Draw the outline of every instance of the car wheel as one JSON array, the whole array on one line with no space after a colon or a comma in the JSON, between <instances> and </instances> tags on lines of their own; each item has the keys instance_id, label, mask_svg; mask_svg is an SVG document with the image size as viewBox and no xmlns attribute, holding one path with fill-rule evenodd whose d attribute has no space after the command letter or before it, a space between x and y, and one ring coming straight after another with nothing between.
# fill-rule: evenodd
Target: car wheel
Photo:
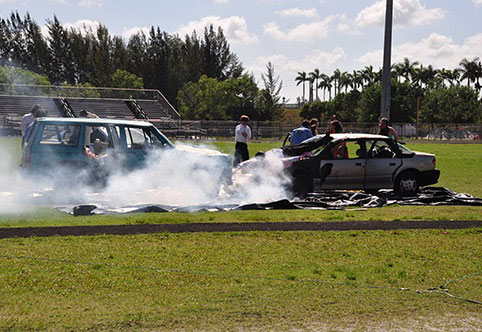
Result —
<instances>
[{"instance_id":1,"label":"car wheel","mask_svg":"<svg viewBox=\"0 0 482 332\"><path fill-rule=\"evenodd\" d=\"M292 190L295 197L304 198L308 195L307 194L313 191L313 177L308 172L304 171L297 171L293 173L293 175Z\"/></svg>"},{"instance_id":2,"label":"car wheel","mask_svg":"<svg viewBox=\"0 0 482 332\"><path fill-rule=\"evenodd\" d=\"M398 177L398 178L395 184L395 191L400 193L404 195L416 194L418 190L419 186L419 184L417 176L415 172L408 171L403 173Z\"/></svg>"}]
</instances>

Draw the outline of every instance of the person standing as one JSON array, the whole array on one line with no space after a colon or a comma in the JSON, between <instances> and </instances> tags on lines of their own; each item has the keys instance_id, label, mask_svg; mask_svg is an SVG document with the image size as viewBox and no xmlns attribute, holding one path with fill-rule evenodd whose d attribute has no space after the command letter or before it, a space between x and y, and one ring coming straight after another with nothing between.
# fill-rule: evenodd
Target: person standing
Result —
<instances>
[{"instance_id":1,"label":"person standing","mask_svg":"<svg viewBox=\"0 0 482 332\"><path fill-rule=\"evenodd\" d=\"M237 166L240 163L249 159L248 142L252 138L250 126L248 126L249 118L247 115L242 115L240 118L240 124L236 126L235 131L235 142L236 140L235 149L235 153L233 166Z\"/></svg>"},{"instance_id":2,"label":"person standing","mask_svg":"<svg viewBox=\"0 0 482 332\"><path fill-rule=\"evenodd\" d=\"M24 115L23 116L21 120L21 125L20 125L22 137L22 147L23 145L24 139L26 132L27 129L30 124L33 123L36 117L37 112L41 109L39 105L35 105L30 112Z\"/></svg>"}]
</instances>

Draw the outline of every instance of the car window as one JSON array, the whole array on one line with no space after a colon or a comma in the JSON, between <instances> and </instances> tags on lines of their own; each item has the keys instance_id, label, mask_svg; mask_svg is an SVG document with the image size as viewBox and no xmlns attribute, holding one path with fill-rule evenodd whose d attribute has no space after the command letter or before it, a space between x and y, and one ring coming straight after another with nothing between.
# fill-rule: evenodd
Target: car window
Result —
<instances>
[{"instance_id":1,"label":"car window","mask_svg":"<svg viewBox=\"0 0 482 332\"><path fill-rule=\"evenodd\" d=\"M150 128L125 127L124 129L125 131L127 147L129 149L143 149L148 148L153 146L157 146L162 147L168 143L163 142L152 132Z\"/></svg>"},{"instance_id":2,"label":"car window","mask_svg":"<svg viewBox=\"0 0 482 332\"><path fill-rule=\"evenodd\" d=\"M372 141L367 141L367 147L370 147L368 151L368 158L394 158L396 157L396 153L388 143L384 140L374 140Z\"/></svg>"},{"instance_id":3,"label":"car window","mask_svg":"<svg viewBox=\"0 0 482 332\"><path fill-rule=\"evenodd\" d=\"M108 128L105 126L98 126L95 125L91 126L86 126L85 133L85 145L87 146L96 142L96 140L100 141L102 143L111 147L113 146L112 137L110 136Z\"/></svg>"},{"instance_id":4,"label":"car window","mask_svg":"<svg viewBox=\"0 0 482 332\"><path fill-rule=\"evenodd\" d=\"M338 142L333 145L330 152L331 158L336 159L357 159L364 158L365 153L364 146L361 142L357 141L341 141L343 142Z\"/></svg>"},{"instance_id":5,"label":"car window","mask_svg":"<svg viewBox=\"0 0 482 332\"><path fill-rule=\"evenodd\" d=\"M67 125L49 124L45 124L43 127L39 144L44 145L60 145L75 146L78 144L80 133L80 125Z\"/></svg>"}]
</instances>

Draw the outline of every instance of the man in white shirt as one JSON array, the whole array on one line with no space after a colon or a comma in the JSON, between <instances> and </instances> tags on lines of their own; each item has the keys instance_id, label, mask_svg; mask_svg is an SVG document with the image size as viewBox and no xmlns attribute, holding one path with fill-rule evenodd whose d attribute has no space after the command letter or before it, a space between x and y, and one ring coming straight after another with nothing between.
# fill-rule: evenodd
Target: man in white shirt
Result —
<instances>
[{"instance_id":1,"label":"man in white shirt","mask_svg":"<svg viewBox=\"0 0 482 332\"><path fill-rule=\"evenodd\" d=\"M30 112L30 113L25 114L22 118L21 122L21 126L20 126L22 134L22 147L23 145L23 141L25 138L25 136L27 129L30 124L34 122L37 112L41 109L39 105L35 105Z\"/></svg>"},{"instance_id":2,"label":"man in white shirt","mask_svg":"<svg viewBox=\"0 0 482 332\"><path fill-rule=\"evenodd\" d=\"M236 143L235 148L234 166L236 166L240 163L244 161L249 159L249 154L247 142L251 139L251 130L249 126L248 127L249 117L246 115L242 115L240 118L240 124L236 126L235 131L235 139Z\"/></svg>"}]
</instances>

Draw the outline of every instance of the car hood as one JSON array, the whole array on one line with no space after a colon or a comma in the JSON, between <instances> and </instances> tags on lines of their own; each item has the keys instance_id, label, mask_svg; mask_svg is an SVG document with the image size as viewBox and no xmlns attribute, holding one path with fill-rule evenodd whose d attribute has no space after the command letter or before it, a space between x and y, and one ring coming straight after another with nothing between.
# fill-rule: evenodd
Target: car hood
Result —
<instances>
[{"instance_id":1,"label":"car hood","mask_svg":"<svg viewBox=\"0 0 482 332\"><path fill-rule=\"evenodd\" d=\"M191 146L182 144L175 144L175 149L182 152L194 153L199 155L210 156L227 156L227 154L211 149Z\"/></svg>"}]
</instances>

